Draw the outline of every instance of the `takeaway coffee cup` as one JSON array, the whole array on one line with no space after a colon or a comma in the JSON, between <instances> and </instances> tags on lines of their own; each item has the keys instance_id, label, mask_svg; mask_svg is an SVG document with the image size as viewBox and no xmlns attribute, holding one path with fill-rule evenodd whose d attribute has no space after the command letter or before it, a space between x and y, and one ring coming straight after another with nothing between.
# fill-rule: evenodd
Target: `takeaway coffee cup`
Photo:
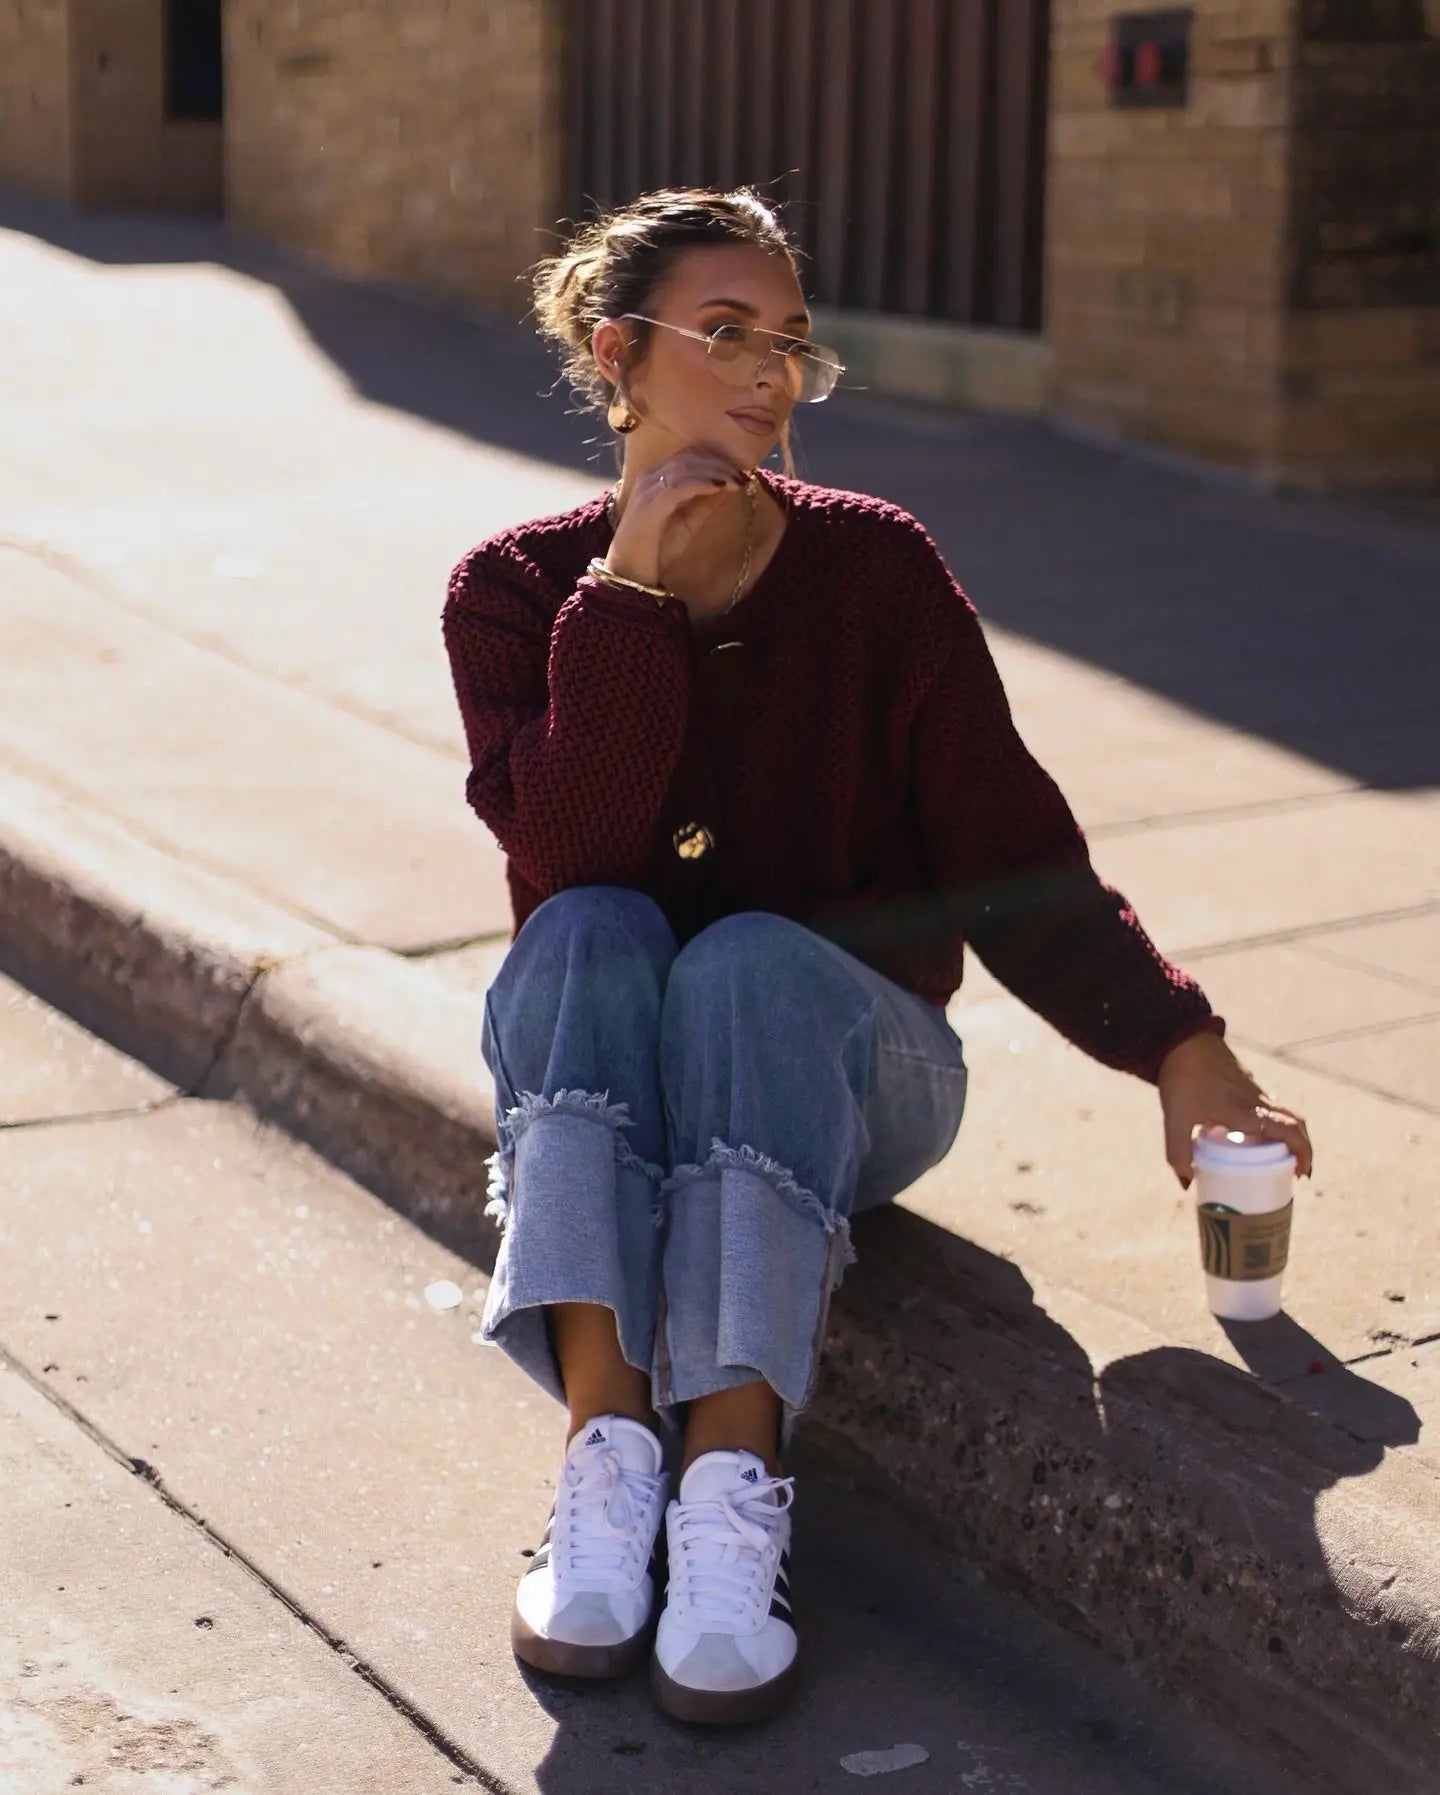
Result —
<instances>
[{"instance_id":1,"label":"takeaway coffee cup","mask_svg":"<svg viewBox=\"0 0 1440 1795\"><path fill-rule=\"evenodd\" d=\"M1217 1317L1234 1320L1264 1320L1280 1312L1282 1276L1287 1262L1293 1203L1294 1157L1286 1145L1219 1128L1208 1128L1195 1139L1193 1159L1200 1236L1209 1308Z\"/></svg>"}]
</instances>

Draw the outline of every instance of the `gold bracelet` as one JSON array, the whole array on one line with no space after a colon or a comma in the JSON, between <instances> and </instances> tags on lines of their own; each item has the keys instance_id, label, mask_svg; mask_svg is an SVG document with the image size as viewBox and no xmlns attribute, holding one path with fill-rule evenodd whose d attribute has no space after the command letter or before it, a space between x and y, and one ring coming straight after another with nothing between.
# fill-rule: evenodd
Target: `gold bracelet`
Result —
<instances>
[{"instance_id":1,"label":"gold bracelet","mask_svg":"<svg viewBox=\"0 0 1440 1795\"><path fill-rule=\"evenodd\" d=\"M651 585L616 574L606 568L603 559L597 556L592 558L588 564L587 571L590 575L610 583L635 590L650 596L658 601L674 597L673 591L662 586Z\"/></svg>"}]
</instances>

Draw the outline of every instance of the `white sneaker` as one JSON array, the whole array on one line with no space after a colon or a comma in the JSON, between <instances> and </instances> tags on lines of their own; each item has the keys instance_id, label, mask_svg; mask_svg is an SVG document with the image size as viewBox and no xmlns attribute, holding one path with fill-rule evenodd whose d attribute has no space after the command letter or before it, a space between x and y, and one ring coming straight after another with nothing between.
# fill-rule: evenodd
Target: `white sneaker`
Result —
<instances>
[{"instance_id":1,"label":"white sneaker","mask_svg":"<svg viewBox=\"0 0 1440 1795\"><path fill-rule=\"evenodd\" d=\"M517 1657L534 1668L560 1675L597 1678L622 1676L642 1659L650 1642L656 1605L656 1543L668 1489L660 1442L648 1428L627 1418L608 1415L594 1418L571 1442L558 1480L555 1503L542 1540L518 1586L511 1624L511 1643Z\"/></svg>"},{"instance_id":2,"label":"white sneaker","mask_svg":"<svg viewBox=\"0 0 1440 1795\"><path fill-rule=\"evenodd\" d=\"M669 1588L658 1628L652 1667L652 1688L660 1708L680 1720L737 1725L767 1717L786 1705L796 1681L798 1644L790 1607L789 1556L794 1480L770 1478L761 1459L746 1451L715 1451L700 1456L683 1476L678 1499L668 1506Z\"/></svg>"}]
</instances>

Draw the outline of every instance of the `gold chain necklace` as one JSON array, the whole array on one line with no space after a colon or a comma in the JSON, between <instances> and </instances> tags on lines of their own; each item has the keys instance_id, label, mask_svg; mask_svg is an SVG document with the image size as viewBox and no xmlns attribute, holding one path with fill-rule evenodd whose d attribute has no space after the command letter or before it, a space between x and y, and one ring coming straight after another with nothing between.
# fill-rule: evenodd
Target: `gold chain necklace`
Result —
<instances>
[{"instance_id":1,"label":"gold chain necklace","mask_svg":"<svg viewBox=\"0 0 1440 1795\"><path fill-rule=\"evenodd\" d=\"M726 613L733 609L743 593L749 574L753 552L757 483L753 474L747 479L746 492L746 529L743 561L729 603L726 607Z\"/></svg>"},{"instance_id":2,"label":"gold chain necklace","mask_svg":"<svg viewBox=\"0 0 1440 1795\"><path fill-rule=\"evenodd\" d=\"M743 560L729 602L721 615L727 614L736 605L743 594L752 563L754 543L754 527L756 512L758 483L752 472L746 482L746 523ZM616 507L617 489L612 489L607 504L607 518L613 534L617 525Z\"/></svg>"}]
</instances>

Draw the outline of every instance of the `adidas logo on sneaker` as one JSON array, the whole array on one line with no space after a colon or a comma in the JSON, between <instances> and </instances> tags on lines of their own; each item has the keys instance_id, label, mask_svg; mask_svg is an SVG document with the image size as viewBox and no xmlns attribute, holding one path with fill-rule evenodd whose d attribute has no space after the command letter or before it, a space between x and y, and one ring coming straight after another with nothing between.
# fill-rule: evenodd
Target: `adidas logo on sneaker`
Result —
<instances>
[{"instance_id":1,"label":"adidas logo on sneaker","mask_svg":"<svg viewBox=\"0 0 1440 1795\"><path fill-rule=\"evenodd\" d=\"M606 1437L603 1429L596 1428L584 1442L586 1446L601 1444L605 1443Z\"/></svg>"},{"instance_id":2,"label":"adidas logo on sneaker","mask_svg":"<svg viewBox=\"0 0 1440 1795\"><path fill-rule=\"evenodd\" d=\"M758 1482L758 1472L756 1468L750 1467L745 1470L742 1474L742 1480L753 1484Z\"/></svg>"}]
</instances>

